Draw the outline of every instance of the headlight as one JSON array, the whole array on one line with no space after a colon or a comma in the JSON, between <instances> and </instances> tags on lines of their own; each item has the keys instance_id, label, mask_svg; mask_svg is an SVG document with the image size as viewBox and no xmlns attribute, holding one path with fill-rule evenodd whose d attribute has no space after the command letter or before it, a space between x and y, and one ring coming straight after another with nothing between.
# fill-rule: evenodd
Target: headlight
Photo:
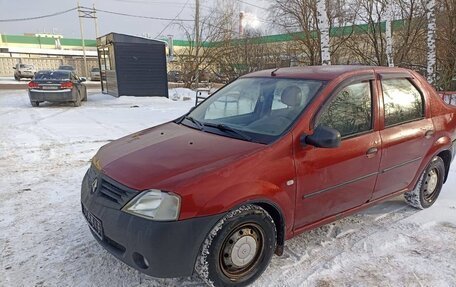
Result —
<instances>
[{"instance_id":1,"label":"headlight","mask_svg":"<svg viewBox=\"0 0 456 287\"><path fill-rule=\"evenodd\" d=\"M149 190L144 192L143 192L134 198L122 208L122 212L123 211L142 217L158 221L170 221L177 220L179 215L180 207L180 197L176 195L158 190Z\"/></svg>"}]
</instances>

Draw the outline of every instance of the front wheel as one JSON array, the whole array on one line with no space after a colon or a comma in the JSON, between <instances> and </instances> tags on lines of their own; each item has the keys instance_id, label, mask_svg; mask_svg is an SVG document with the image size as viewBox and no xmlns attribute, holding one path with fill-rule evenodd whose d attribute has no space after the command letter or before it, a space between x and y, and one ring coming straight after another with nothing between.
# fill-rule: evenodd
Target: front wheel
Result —
<instances>
[{"instance_id":1,"label":"front wheel","mask_svg":"<svg viewBox=\"0 0 456 287\"><path fill-rule=\"evenodd\" d=\"M422 174L414 190L405 193L404 196L407 203L412 206L419 209L424 209L432 206L437 199L439 195L444 182L445 174L445 166L441 157L435 156L428 165Z\"/></svg>"},{"instance_id":2,"label":"front wheel","mask_svg":"<svg viewBox=\"0 0 456 287\"><path fill-rule=\"evenodd\" d=\"M261 207L253 205L246 205L230 212L218 222L208 235L204 242L195 266L195 270L206 283L211 286L245 286L253 282L261 275L268 265L272 257L276 246L276 238L277 234L274 222L270 215Z\"/></svg>"}]
</instances>

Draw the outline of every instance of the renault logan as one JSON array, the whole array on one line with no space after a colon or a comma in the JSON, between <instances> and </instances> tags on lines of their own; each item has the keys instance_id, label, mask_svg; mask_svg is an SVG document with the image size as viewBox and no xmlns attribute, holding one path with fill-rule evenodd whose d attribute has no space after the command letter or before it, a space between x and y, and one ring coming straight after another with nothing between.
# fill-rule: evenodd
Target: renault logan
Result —
<instances>
[{"instance_id":1,"label":"renault logan","mask_svg":"<svg viewBox=\"0 0 456 287\"><path fill-rule=\"evenodd\" d=\"M103 146L94 157L82 183L82 211L95 238L111 253L126 264L154 277L172 277L189 276L196 272L209 286L244 286L250 284L265 270L273 254L281 255L286 240L303 232L330 222L397 195L404 194L406 203L418 208L428 208L435 202L448 175L449 168L455 154L456 124L456 109L443 102L432 87L419 74L405 69L355 66L328 66L324 67L286 68L256 72L242 77L224 87L179 119L132 134Z\"/></svg>"}]
</instances>

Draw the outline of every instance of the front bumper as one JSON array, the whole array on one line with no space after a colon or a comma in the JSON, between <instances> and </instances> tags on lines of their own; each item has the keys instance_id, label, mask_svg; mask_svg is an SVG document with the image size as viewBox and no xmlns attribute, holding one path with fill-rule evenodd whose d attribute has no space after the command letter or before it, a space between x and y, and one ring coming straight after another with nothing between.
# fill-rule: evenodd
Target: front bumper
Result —
<instances>
[{"instance_id":1,"label":"front bumper","mask_svg":"<svg viewBox=\"0 0 456 287\"><path fill-rule=\"evenodd\" d=\"M30 78L30 79L34 77L34 73L32 72L28 72L30 73L18 73L18 75L17 76L21 78Z\"/></svg>"},{"instance_id":2,"label":"front bumper","mask_svg":"<svg viewBox=\"0 0 456 287\"><path fill-rule=\"evenodd\" d=\"M193 274L194 266L202 244L210 230L224 214L172 222L159 222L146 219L123 212L119 209L136 194L129 194L133 191L99 173L94 176L90 174L94 169L89 169L82 182L81 199L82 204L85 208L102 222L103 239L101 239L91 230L98 242L109 252L128 265L148 275L161 278L190 276ZM91 188L94 178L98 179L98 183L105 181L127 190L125 197L130 199L121 199L120 205L115 207L112 200L107 199L105 195L100 191L100 187L92 193Z\"/></svg>"},{"instance_id":3,"label":"front bumper","mask_svg":"<svg viewBox=\"0 0 456 287\"><path fill-rule=\"evenodd\" d=\"M78 94L71 89L55 90L42 90L32 89L30 90L29 91L29 97L31 102L36 101L40 102L44 101L55 102L65 102L76 101L77 99Z\"/></svg>"}]
</instances>

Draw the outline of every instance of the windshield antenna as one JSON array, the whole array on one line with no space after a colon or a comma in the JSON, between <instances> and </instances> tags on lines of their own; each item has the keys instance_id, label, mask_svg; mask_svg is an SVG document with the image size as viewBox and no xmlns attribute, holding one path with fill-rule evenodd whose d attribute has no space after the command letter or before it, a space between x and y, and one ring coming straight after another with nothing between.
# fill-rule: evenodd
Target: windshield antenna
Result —
<instances>
[{"instance_id":1,"label":"windshield antenna","mask_svg":"<svg viewBox=\"0 0 456 287\"><path fill-rule=\"evenodd\" d=\"M279 67L277 68L271 72L271 76L276 76L276 72L281 68Z\"/></svg>"}]
</instances>

